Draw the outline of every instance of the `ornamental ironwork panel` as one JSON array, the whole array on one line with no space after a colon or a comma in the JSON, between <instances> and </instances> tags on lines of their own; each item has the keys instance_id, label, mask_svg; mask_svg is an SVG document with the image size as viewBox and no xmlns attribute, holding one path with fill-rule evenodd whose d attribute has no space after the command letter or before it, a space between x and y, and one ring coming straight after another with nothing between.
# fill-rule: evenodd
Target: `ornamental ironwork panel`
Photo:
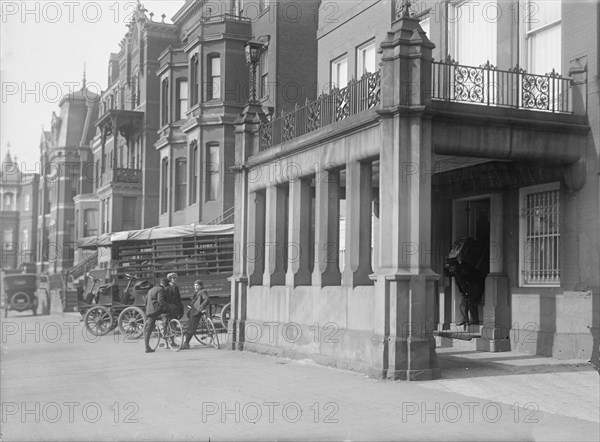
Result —
<instances>
[{"instance_id":1,"label":"ornamental ironwork panel","mask_svg":"<svg viewBox=\"0 0 600 442\"><path fill-rule=\"evenodd\" d=\"M547 110L549 107L549 83L548 78L529 74L522 74L522 105L527 108L534 109Z\"/></svg>"},{"instance_id":2,"label":"ornamental ironwork panel","mask_svg":"<svg viewBox=\"0 0 600 442\"><path fill-rule=\"evenodd\" d=\"M268 149L272 146L272 122L261 123L259 132L260 140L260 151Z\"/></svg>"},{"instance_id":3,"label":"ornamental ironwork panel","mask_svg":"<svg viewBox=\"0 0 600 442\"><path fill-rule=\"evenodd\" d=\"M467 102L475 102L484 103L483 73L483 69L474 67L459 66L455 67L454 76L454 96L456 100Z\"/></svg>"},{"instance_id":4,"label":"ornamental ironwork panel","mask_svg":"<svg viewBox=\"0 0 600 442\"><path fill-rule=\"evenodd\" d=\"M376 106L380 103L381 99L381 75L380 70L368 76L368 86L367 90L368 100L368 109L372 108Z\"/></svg>"},{"instance_id":5,"label":"ornamental ironwork panel","mask_svg":"<svg viewBox=\"0 0 600 442\"><path fill-rule=\"evenodd\" d=\"M346 86L346 88L339 90L335 95L335 102L336 106L335 110L336 122L346 118L350 115L350 108L349 104L350 88Z\"/></svg>"},{"instance_id":6,"label":"ornamental ironwork panel","mask_svg":"<svg viewBox=\"0 0 600 442\"><path fill-rule=\"evenodd\" d=\"M283 133L282 140L283 142L288 141L295 138L296 130L296 115L295 111L290 113L283 116Z\"/></svg>"},{"instance_id":7,"label":"ornamental ironwork panel","mask_svg":"<svg viewBox=\"0 0 600 442\"><path fill-rule=\"evenodd\" d=\"M311 132L320 128L321 126L321 100L319 99L307 105L307 132Z\"/></svg>"}]
</instances>

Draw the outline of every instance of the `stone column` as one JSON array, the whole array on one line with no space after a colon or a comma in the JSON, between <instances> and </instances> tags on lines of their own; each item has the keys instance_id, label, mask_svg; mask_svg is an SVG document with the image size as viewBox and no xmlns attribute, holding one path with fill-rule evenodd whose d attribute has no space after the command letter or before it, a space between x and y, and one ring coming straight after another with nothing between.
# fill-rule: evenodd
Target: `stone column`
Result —
<instances>
[{"instance_id":1,"label":"stone column","mask_svg":"<svg viewBox=\"0 0 600 442\"><path fill-rule=\"evenodd\" d=\"M435 287L438 276L430 269L431 239L431 157L432 153L431 122L425 112L430 101L431 83L431 52L433 45L421 29L416 19L405 16L393 24L387 38L381 45L383 53L381 87L382 106L380 110L382 135L380 161L380 266L376 275L376 307L381 320L374 341L379 343L382 356L381 366L373 368L389 379L420 380L440 377L433 335L435 311Z\"/></svg>"},{"instance_id":2,"label":"stone column","mask_svg":"<svg viewBox=\"0 0 600 442\"><path fill-rule=\"evenodd\" d=\"M372 274L371 257L372 177L371 163L355 162L347 163L346 170L346 228L345 243L346 257L342 280L343 285L353 288L360 285L373 285L370 275Z\"/></svg>"},{"instance_id":3,"label":"stone column","mask_svg":"<svg viewBox=\"0 0 600 442\"><path fill-rule=\"evenodd\" d=\"M289 240L288 255L288 267L286 275L286 285L294 287L305 285L311 285L310 260L311 256L309 243L311 224L311 190L309 181L297 178L289 182L289 225L288 236Z\"/></svg>"},{"instance_id":4,"label":"stone column","mask_svg":"<svg viewBox=\"0 0 600 442\"><path fill-rule=\"evenodd\" d=\"M247 240L245 257L248 280L249 286L259 285L263 285L263 277L265 269L265 242L266 204L264 191L251 193L248 197L248 211L246 220L247 228Z\"/></svg>"},{"instance_id":5,"label":"stone column","mask_svg":"<svg viewBox=\"0 0 600 442\"><path fill-rule=\"evenodd\" d=\"M247 298L248 282L255 273L257 264L260 272L262 278L262 257L258 260L249 258L249 244L264 243L264 238L260 232L264 232L260 225L261 219L264 223L264 209L261 211L261 201L264 208L264 198L260 194L248 195L248 167L246 163L249 156L258 150L258 128L266 119L261 107L253 104L248 104L235 122L235 165L232 169L237 172L235 183L234 204L239 209L234 226L234 248L235 252L233 274L231 278L231 316L228 333L231 337L231 349L243 350L245 339L245 325L247 318ZM262 213L262 217L256 217L257 212Z\"/></svg>"},{"instance_id":6,"label":"stone column","mask_svg":"<svg viewBox=\"0 0 600 442\"><path fill-rule=\"evenodd\" d=\"M285 285L285 265L284 261L287 244L285 241L286 217L286 210L287 188L279 186L268 186L266 192L266 236L264 253L265 265L265 270L263 280L263 285L269 287L280 285Z\"/></svg>"},{"instance_id":7,"label":"stone column","mask_svg":"<svg viewBox=\"0 0 600 442\"><path fill-rule=\"evenodd\" d=\"M312 284L319 287L332 286L339 286L341 282L341 276L339 268L339 222L340 214L339 191L340 171L331 169L317 172L316 178L315 211L315 263L312 278Z\"/></svg>"},{"instance_id":8,"label":"stone column","mask_svg":"<svg viewBox=\"0 0 600 442\"><path fill-rule=\"evenodd\" d=\"M493 194L490 199L490 271L485 280L482 339L477 341L477 349L483 351L497 352L502 351L510 351L510 341L509 337L510 327L509 291L508 278L503 272L503 261L504 257L503 246L503 194Z\"/></svg>"}]
</instances>

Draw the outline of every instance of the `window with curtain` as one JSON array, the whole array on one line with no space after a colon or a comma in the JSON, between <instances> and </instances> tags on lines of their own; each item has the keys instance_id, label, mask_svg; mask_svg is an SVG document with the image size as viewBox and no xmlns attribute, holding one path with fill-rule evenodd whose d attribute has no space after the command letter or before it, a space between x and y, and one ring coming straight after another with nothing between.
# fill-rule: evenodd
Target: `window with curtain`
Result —
<instances>
[{"instance_id":1,"label":"window with curtain","mask_svg":"<svg viewBox=\"0 0 600 442\"><path fill-rule=\"evenodd\" d=\"M521 241L520 254L521 286L560 286L560 188L559 183L555 184L536 186L521 189L520 193L521 215L520 233Z\"/></svg>"},{"instance_id":2,"label":"window with curtain","mask_svg":"<svg viewBox=\"0 0 600 442\"><path fill-rule=\"evenodd\" d=\"M220 172L219 168L220 158L220 146L217 144L208 144L206 151L206 201L215 201L218 197L220 189Z\"/></svg>"},{"instance_id":3,"label":"window with curtain","mask_svg":"<svg viewBox=\"0 0 600 442\"><path fill-rule=\"evenodd\" d=\"M208 58L208 73L207 96L207 100L216 100L221 98L221 72L220 55L210 55Z\"/></svg>"},{"instance_id":4,"label":"window with curtain","mask_svg":"<svg viewBox=\"0 0 600 442\"><path fill-rule=\"evenodd\" d=\"M184 158L177 158L175 165L175 211L183 210L186 206L187 180L187 160Z\"/></svg>"},{"instance_id":5,"label":"window with curtain","mask_svg":"<svg viewBox=\"0 0 600 442\"><path fill-rule=\"evenodd\" d=\"M177 99L176 120L180 120L186 118L186 113L188 109L188 82L186 78L177 80Z\"/></svg>"},{"instance_id":6,"label":"window with curtain","mask_svg":"<svg viewBox=\"0 0 600 442\"><path fill-rule=\"evenodd\" d=\"M526 70L530 73L543 75L551 72L553 68L560 73L562 61L561 46L561 0L549 0L533 2L529 0L525 2L525 7L520 10L524 13L526 48L527 53Z\"/></svg>"},{"instance_id":7,"label":"window with curtain","mask_svg":"<svg viewBox=\"0 0 600 442\"><path fill-rule=\"evenodd\" d=\"M169 178L169 163L167 158L162 159L161 174L161 214L167 212L168 206L168 200Z\"/></svg>"},{"instance_id":8,"label":"window with curtain","mask_svg":"<svg viewBox=\"0 0 600 442\"><path fill-rule=\"evenodd\" d=\"M376 48L375 41L371 40L357 48L357 55L356 78L358 79L362 78L364 74L368 73L372 73L377 70L376 59Z\"/></svg>"},{"instance_id":9,"label":"window with curtain","mask_svg":"<svg viewBox=\"0 0 600 442\"><path fill-rule=\"evenodd\" d=\"M461 65L478 66L485 64L488 60L491 64L496 65L497 53L497 22L495 18L498 13L498 6L496 0L468 0L451 4L449 10L449 22L450 42L449 51L451 56Z\"/></svg>"},{"instance_id":10,"label":"window with curtain","mask_svg":"<svg viewBox=\"0 0 600 442\"><path fill-rule=\"evenodd\" d=\"M347 86L348 82L348 60L347 55L345 55L331 62L331 87L341 89Z\"/></svg>"},{"instance_id":11,"label":"window with curtain","mask_svg":"<svg viewBox=\"0 0 600 442\"><path fill-rule=\"evenodd\" d=\"M98 210L94 209L85 209L84 212L84 229L83 236L86 237L96 235L98 234Z\"/></svg>"}]
</instances>

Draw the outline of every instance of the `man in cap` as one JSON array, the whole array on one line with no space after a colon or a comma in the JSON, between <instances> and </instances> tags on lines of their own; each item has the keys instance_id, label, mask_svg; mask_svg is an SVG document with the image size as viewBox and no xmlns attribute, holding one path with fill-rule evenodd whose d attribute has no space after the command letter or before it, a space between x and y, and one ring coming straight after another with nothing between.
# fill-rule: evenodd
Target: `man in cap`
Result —
<instances>
[{"instance_id":1,"label":"man in cap","mask_svg":"<svg viewBox=\"0 0 600 442\"><path fill-rule=\"evenodd\" d=\"M167 274L167 278L169 281L169 286L167 292L167 301L170 307L172 316L178 319L183 316L184 308L181 299L180 291L178 286L176 283L177 278L177 274L175 272Z\"/></svg>"},{"instance_id":2,"label":"man in cap","mask_svg":"<svg viewBox=\"0 0 600 442\"><path fill-rule=\"evenodd\" d=\"M207 292L204 288L203 280L196 280L194 283L194 287L195 295L191 303L191 308L189 314L189 320L186 335L186 340L180 349L190 349L190 342L195 333L203 311L210 305L210 298Z\"/></svg>"}]
</instances>

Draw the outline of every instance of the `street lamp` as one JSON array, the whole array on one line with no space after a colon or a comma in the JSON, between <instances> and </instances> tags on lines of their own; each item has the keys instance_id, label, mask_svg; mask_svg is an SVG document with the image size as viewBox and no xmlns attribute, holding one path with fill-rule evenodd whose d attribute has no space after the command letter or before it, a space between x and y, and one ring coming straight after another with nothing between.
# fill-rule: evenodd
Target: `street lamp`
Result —
<instances>
[{"instance_id":1,"label":"street lamp","mask_svg":"<svg viewBox=\"0 0 600 442\"><path fill-rule=\"evenodd\" d=\"M263 48L263 44L256 40L249 40L245 46L246 61L250 68L250 80L249 103L253 104L257 104L257 94L256 69L259 62L260 58Z\"/></svg>"}]
</instances>

